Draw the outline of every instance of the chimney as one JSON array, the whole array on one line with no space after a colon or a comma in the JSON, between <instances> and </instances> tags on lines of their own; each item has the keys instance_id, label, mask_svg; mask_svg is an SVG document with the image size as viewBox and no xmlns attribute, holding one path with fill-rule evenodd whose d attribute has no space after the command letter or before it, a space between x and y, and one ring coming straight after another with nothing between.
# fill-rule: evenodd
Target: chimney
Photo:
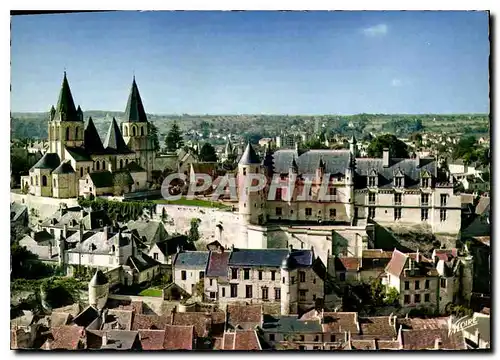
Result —
<instances>
[{"instance_id":1,"label":"chimney","mask_svg":"<svg viewBox=\"0 0 500 360\"><path fill-rule=\"evenodd\" d=\"M413 261L411 257L409 255L408 260L409 264L408 266L408 270L413 270Z\"/></svg>"},{"instance_id":2,"label":"chimney","mask_svg":"<svg viewBox=\"0 0 500 360\"><path fill-rule=\"evenodd\" d=\"M85 212L83 208L81 208L80 211L80 215L83 220L84 215L85 217Z\"/></svg>"},{"instance_id":3,"label":"chimney","mask_svg":"<svg viewBox=\"0 0 500 360\"><path fill-rule=\"evenodd\" d=\"M102 337L102 346L106 346L108 342L107 332L105 331L104 330Z\"/></svg>"},{"instance_id":4,"label":"chimney","mask_svg":"<svg viewBox=\"0 0 500 360\"><path fill-rule=\"evenodd\" d=\"M435 350L439 350L441 347L442 343L441 338L436 338L435 341L434 348Z\"/></svg>"},{"instance_id":5,"label":"chimney","mask_svg":"<svg viewBox=\"0 0 500 360\"><path fill-rule=\"evenodd\" d=\"M420 262L420 255L419 250L417 247L416 258L415 260L417 264Z\"/></svg>"},{"instance_id":6,"label":"chimney","mask_svg":"<svg viewBox=\"0 0 500 360\"><path fill-rule=\"evenodd\" d=\"M388 148L384 148L383 151L383 167L389 167L390 165L390 157L389 150Z\"/></svg>"},{"instance_id":7,"label":"chimney","mask_svg":"<svg viewBox=\"0 0 500 360\"><path fill-rule=\"evenodd\" d=\"M421 166L421 159L419 154L417 153L415 158L417 167L420 168Z\"/></svg>"},{"instance_id":8,"label":"chimney","mask_svg":"<svg viewBox=\"0 0 500 360\"><path fill-rule=\"evenodd\" d=\"M65 224L63 226L63 232L62 234L64 239L67 239L67 234L68 226L69 225Z\"/></svg>"}]
</instances>

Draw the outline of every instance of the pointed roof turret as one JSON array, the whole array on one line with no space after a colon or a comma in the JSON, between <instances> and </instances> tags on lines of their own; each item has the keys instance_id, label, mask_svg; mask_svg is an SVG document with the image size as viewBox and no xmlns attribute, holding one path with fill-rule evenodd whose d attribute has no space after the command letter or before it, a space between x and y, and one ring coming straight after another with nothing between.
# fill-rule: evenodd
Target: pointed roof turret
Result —
<instances>
[{"instance_id":1,"label":"pointed roof turret","mask_svg":"<svg viewBox=\"0 0 500 360\"><path fill-rule=\"evenodd\" d=\"M87 125L84 132L84 146L86 150L90 153L100 153L104 152L104 147L91 117L90 116Z\"/></svg>"},{"instance_id":2,"label":"pointed roof turret","mask_svg":"<svg viewBox=\"0 0 500 360\"><path fill-rule=\"evenodd\" d=\"M249 142L247 145L245 150L239 162L240 165L245 165L260 164L260 160L258 156L253 148Z\"/></svg>"},{"instance_id":3,"label":"pointed roof turret","mask_svg":"<svg viewBox=\"0 0 500 360\"><path fill-rule=\"evenodd\" d=\"M110 125L104 144L105 149L112 152L117 153L129 153L131 152L127 145L126 145L121 133L118 125L114 116Z\"/></svg>"},{"instance_id":4,"label":"pointed roof turret","mask_svg":"<svg viewBox=\"0 0 500 360\"><path fill-rule=\"evenodd\" d=\"M53 120L55 115L56 111L53 105L52 104L50 111L50 120Z\"/></svg>"},{"instance_id":5,"label":"pointed roof turret","mask_svg":"<svg viewBox=\"0 0 500 360\"><path fill-rule=\"evenodd\" d=\"M77 115L77 111L74 103L69 84L67 78L65 71L56 109L56 118L62 121L78 121Z\"/></svg>"},{"instance_id":6,"label":"pointed roof turret","mask_svg":"<svg viewBox=\"0 0 500 360\"><path fill-rule=\"evenodd\" d=\"M124 122L147 122L147 116L145 112L144 108L134 76L133 81L125 111Z\"/></svg>"},{"instance_id":7,"label":"pointed roof turret","mask_svg":"<svg viewBox=\"0 0 500 360\"><path fill-rule=\"evenodd\" d=\"M107 278L101 270L97 270L90 282L89 285L93 286L97 286L104 285L108 283L108 279Z\"/></svg>"},{"instance_id":8,"label":"pointed roof turret","mask_svg":"<svg viewBox=\"0 0 500 360\"><path fill-rule=\"evenodd\" d=\"M326 167L326 166L325 162L324 162L322 157L321 156L319 163L319 168L324 170Z\"/></svg>"}]
</instances>

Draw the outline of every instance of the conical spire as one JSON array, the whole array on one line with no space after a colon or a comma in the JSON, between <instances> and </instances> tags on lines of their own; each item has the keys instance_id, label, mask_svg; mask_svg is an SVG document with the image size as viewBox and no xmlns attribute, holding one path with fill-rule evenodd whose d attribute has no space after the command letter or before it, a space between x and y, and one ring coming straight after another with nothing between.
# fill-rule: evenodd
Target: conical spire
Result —
<instances>
[{"instance_id":1,"label":"conical spire","mask_svg":"<svg viewBox=\"0 0 500 360\"><path fill-rule=\"evenodd\" d=\"M64 76L60 92L56 109L56 118L62 121L78 121L77 115L77 111L74 103L69 84L67 79L66 72L64 72Z\"/></svg>"},{"instance_id":2,"label":"conical spire","mask_svg":"<svg viewBox=\"0 0 500 360\"><path fill-rule=\"evenodd\" d=\"M125 112L124 122L147 122L147 118L139 92L135 79L135 75L134 74L132 86L130 92Z\"/></svg>"},{"instance_id":3,"label":"conical spire","mask_svg":"<svg viewBox=\"0 0 500 360\"><path fill-rule=\"evenodd\" d=\"M115 118L113 117L112 123L111 123L104 143L104 147L108 150L112 150L113 152L122 153L129 153L130 150L125 143Z\"/></svg>"},{"instance_id":4,"label":"conical spire","mask_svg":"<svg viewBox=\"0 0 500 360\"><path fill-rule=\"evenodd\" d=\"M249 142L239 162L240 165L244 165L259 164L260 162L259 158L255 151L251 145Z\"/></svg>"},{"instance_id":5,"label":"conical spire","mask_svg":"<svg viewBox=\"0 0 500 360\"><path fill-rule=\"evenodd\" d=\"M91 117L90 116L87 125L84 132L84 146L87 151L91 153L103 153L104 149L102 142Z\"/></svg>"}]
</instances>

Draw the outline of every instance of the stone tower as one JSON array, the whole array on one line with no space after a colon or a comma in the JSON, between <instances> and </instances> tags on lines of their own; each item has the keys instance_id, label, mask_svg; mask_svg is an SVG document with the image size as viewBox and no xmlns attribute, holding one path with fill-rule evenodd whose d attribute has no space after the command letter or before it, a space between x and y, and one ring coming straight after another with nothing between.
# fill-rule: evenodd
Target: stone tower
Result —
<instances>
[{"instance_id":1,"label":"stone tower","mask_svg":"<svg viewBox=\"0 0 500 360\"><path fill-rule=\"evenodd\" d=\"M297 287L298 282L292 274L294 271L293 263L294 263L293 259L291 255L292 249L290 245L290 251L287 255L283 260L281 266L281 282L281 315L296 314L298 309L297 297L298 293Z\"/></svg>"},{"instance_id":2,"label":"stone tower","mask_svg":"<svg viewBox=\"0 0 500 360\"><path fill-rule=\"evenodd\" d=\"M88 287L88 291L89 305L99 310L104 308L106 304L108 298L109 292L109 284L108 280L104 274L98 269L89 283Z\"/></svg>"},{"instance_id":3,"label":"stone tower","mask_svg":"<svg viewBox=\"0 0 500 360\"><path fill-rule=\"evenodd\" d=\"M349 154L349 162L348 166L345 171L345 175L346 199L345 198L346 204L346 212L349 222L353 222L355 217L354 200L354 185L355 163L355 158L351 152Z\"/></svg>"},{"instance_id":4,"label":"stone tower","mask_svg":"<svg viewBox=\"0 0 500 360\"><path fill-rule=\"evenodd\" d=\"M460 258L461 264L463 268L460 281L461 281L462 296L468 306L470 304L471 294L473 290L473 283L474 265L473 256L469 253L465 256Z\"/></svg>"},{"instance_id":5,"label":"stone tower","mask_svg":"<svg viewBox=\"0 0 500 360\"><path fill-rule=\"evenodd\" d=\"M154 143L151 131L151 125L148 121L147 117L138 88L134 76L122 124L122 131L125 142L131 150L136 153L136 162L147 171L147 180L152 182L152 172L154 164L155 152Z\"/></svg>"},{"instance_id":6,"label":"stone tower","mask_svg":"<svg viewBox=\"0 0 500 360\"><path fill-rule=\"evenodd\" d=\"M76 108L71 92L65 71L58 100L57 107L52 106L50 110L48 125L48 129L49 153L57 153L63 162L65 154L64 147L80 147L83 145L84 133L84 126L83 113L80 107Z\"/></svg>"}]
</instances>

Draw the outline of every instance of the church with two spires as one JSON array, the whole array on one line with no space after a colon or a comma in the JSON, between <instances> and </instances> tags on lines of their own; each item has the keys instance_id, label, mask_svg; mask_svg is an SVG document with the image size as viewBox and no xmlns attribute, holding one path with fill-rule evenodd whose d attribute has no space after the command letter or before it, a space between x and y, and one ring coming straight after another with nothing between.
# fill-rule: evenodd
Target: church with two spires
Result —
<instances>
[{"instance_id":1,"label":"church with two spires","mask_svg":"<svg viewBox=\"0 0 500 360\"><path fill-rule=\"evenodd\" d=\"M151 130L134 76L121 128L113 117L103 144L91 117L85 125L82 108L75 106L66 74L65 72L56 108L51 107L48 122L48 136L49 150L30 170L28 175L21 178L22 185L30 195L60 198L74 198L78 196L121 195L131 192L148 190L151 184L155 152Z\"/></svg>"}]
</instances>

